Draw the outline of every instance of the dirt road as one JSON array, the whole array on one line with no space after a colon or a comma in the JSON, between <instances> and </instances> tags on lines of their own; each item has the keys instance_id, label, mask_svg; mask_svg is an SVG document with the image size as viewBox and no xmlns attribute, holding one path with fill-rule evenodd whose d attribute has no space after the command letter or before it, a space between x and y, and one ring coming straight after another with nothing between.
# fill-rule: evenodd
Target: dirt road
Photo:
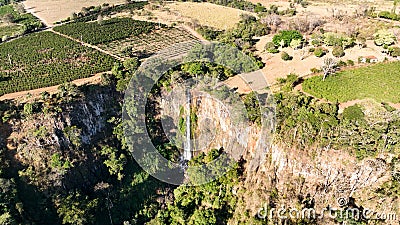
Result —
<instances>
[{"instance_id":1,"label":"dirt road","mask_svg":"<svg viewBox=\"0 0 400 225\"><path fill-rule=\"evenodd\" d=\"M29 95L31 95L32 96L28 98L35 98L40 96L42 92L54 93L58 92L58 87L61 85L57 85L53 86L47 87L26 91L24 91L6 94L2 96L0 96L0 101L7 100L16 99L20 99L25 98ZM101 75L104 73L100 73L93 76L86 78L78 79L71 82L77 86L81 86L87 84L97 84L101 82Z\"/></svg>"}]
</instances>

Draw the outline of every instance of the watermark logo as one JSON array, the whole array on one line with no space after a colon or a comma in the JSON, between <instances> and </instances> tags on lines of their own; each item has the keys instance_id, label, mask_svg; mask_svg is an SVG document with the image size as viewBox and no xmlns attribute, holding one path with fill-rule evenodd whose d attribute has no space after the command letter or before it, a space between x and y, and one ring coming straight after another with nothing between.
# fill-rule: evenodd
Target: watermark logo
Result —
<instances>
[{"instance_id":1,"label":"watermark logo","mask_svg":"<svg viewBox=\"0 0 400 225\"><path fill-rule=\"evenodd\" d=\"M257 213L257 217L262 220L267 220L271 221L280 220L285 220L289 219L294 220L306 220L310 221L330 219L340 221L365 221L372 220L391 221L395 222L399 220L395 212L378 212L371 210L367 208L363 208L347 207L347 200L344 198L339 198L337 202L341 208L328 207L318 210L314 208L300 208L302 209L286 207L282 205L278 208L272 207L265 203L263 206L258 209Z\"/></svg>"},{"instance_id":2,"label":"watermark logo","mask_svg":"<svg viewBox=\"0 0 400 225\"><path fill-rule=\"evenodd\" d=\"M262 162L266 151L270 145L275 125L275 109L274 102L264 75L258 66L256 61L239 50L233 47L218 43L192 41L174 45L147 59L138 69L131 80L125 94L123 109L123 125L126 144L137 162L145 171L159 180L172 184L200 185L217 179L233 168L237 162L250 148L249 143L253 140L258 140L251 147L254 154L254 163ZM249 92L254 91L260 119L258 127L254 133L254 125L250 120L255 116L248 111L241 95L236 91L234 86L227 85L226 75L218 71L207 72L202 66L207 64L218 65L229 69ZM223 149L223 154L205 165L194 166L188 162L200 152L214 146L211 144L222 134L226 136L219 138L219 143ZM157 143L158 139L173 146L171 148L179 151L180 159L176 162L164 156L172 151ZM191 65L190 74L171 73L172 69L184 65ZM208 102L209 108L202 107L201 113L195 110L201 110L203 102ZM200 126L201 133L197 134Z\"/></svg>"}]
</instances>

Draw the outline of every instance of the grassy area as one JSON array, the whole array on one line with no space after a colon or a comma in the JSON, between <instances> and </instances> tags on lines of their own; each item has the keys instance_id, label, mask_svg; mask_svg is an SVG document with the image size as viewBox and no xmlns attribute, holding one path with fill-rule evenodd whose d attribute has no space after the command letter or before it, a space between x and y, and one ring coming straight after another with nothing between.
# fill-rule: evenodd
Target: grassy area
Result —
<instances>
[{"instance_id":1,"label":"grassy area","mask_svg":"<svg viewBox=\"0 0 400 225\"><path fill-rule=\"evenodd\" d=\"M12 5L4 5L6 6L1 6L0 9L0 16L2 16L9 13L16 15L16 11L15 13L14 9Z\"/></svg>"},{"instance_id":2,"label":"grassy area","mask_svg":"<svg viewBox=\"0 0 400 225\"><path fill-rule=\"evenodd\" d=\"M22 26L21 25L17 25L13 24L15 25L5 26L0 26L0 38L7 35L8 36L14 36L20 34L22 30Z\"/></svg>"},{"instance_id":3,"label":"grassy area","mask_svg":"<svg viewBox=\"0 0 400 225\"><path fill-rule=\"evenodd\" d=\"M0 95L3 94L40 88L65 83L76 79L85 78L97 73L102 72L109 71L113 65L115 60L111 57L95 50L81 45L73 41L50 32L46 31L25 36L7 43L0 44Z\"/></svg>"},{"instance_id":4,"label":"grassy area","mask_svg":"<svg viewBox=\"0 0 400 225\"><path fill-rule=\"evenodd\" d=\"M6 5L0 7L0 17L3 16L7 14L11 14L15 17L13 22L8 24L9 23L0 22L0 39L4 36L10 36L12 37L21 35L25 33L30 32L38 28L41 28L43 25L40 20L31 14L29 13L20 13L16 11L12 5Z\"/></svg>"},{"instance_id":5,"label":"grassy area","mask_svg":"<svg viewBox=\"0 0 400 225\"><path fill-rule=\"evenodd\" d=\"M383 63L372 65L367 67L350 70L340 72L327 78L324 82L321 76L313 77L305 80L303 84L303 90L319 98L323 98L332 101L344 102L357 99L362 99L371 98L381 102L385 102L400 103L400 62L393 62L389 63Z\"/></svg>"}]
</instances>

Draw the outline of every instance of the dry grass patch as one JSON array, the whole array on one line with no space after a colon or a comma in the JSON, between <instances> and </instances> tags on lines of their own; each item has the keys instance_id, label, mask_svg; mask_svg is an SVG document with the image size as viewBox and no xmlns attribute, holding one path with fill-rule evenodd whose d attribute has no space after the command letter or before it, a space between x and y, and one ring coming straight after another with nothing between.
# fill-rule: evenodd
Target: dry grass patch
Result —
<instances>
[{"instance_id":1,"label":"dry grass patch","mask_svg":"<svg viewBox=\"0 0 400 225\"><path fill-rule=\"evenodd\" d=\"M105 3L109 3L110 5L115 4L120 4L125 2L125 0L27 0L23 2L27 9L27 10L33 13L47 24L50 25L67 18L71 16L72 13L81 11L82 7L96 6L101 5Z\"/></svg>"},{"instance_id":2,"label":"dry grass patch","mask_svg":"<svg viewBox=\"0 0 400 225\"><path fill-rule=\"evenodd\" d=\"M168 4L167 6L170 10L178 13L182 17L188 17L202 25L206 25L212 27L220 29L226 29L233 28L240 20L240 14L251 14L245 11L228 7L222 6L217 5L209 3L203 3L181 2L176 3Z\"/></svg>"}]
</instances>

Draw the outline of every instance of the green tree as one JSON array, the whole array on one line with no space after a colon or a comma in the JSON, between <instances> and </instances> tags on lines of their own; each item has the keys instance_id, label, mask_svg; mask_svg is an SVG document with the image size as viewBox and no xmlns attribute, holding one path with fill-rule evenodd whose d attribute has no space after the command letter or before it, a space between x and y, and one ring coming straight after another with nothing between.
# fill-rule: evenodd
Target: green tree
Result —
<instances>
[{"instance_id":1,"label":"green tree","mask_svg":"<svg viewBox=\"0 0 400 225\"><path fill-rule=\"evenodd\" d=\"M290 47L294 49L296 49L301 48L302 42L302 40L300 39L293 39L290 43Z\"/></svg>"},{"instance_id":2,"label":"green tree","mask_svg":"<svg viewBox=\"0 0 400 225\"><path fill-rule=\"evenodd\" d=\"M13 180L8 179L0 178L0 224L19 224L16 222L19 218L18 217L18 210L16 209L16 205L20 205L22 203L19 203L18 198L17 186L15 184Z\"/></svg>"},{"instance_id":3,"label":"green tree","mask_svg":"<svg viewBox=\"0 0 400 225\"><path fill-rule=\"evenodd\" d=\"M238 172L239 168L236 163L231 170L227 171L224 175L209 183L198 186L181 185L174 190L174 198L173 202L167 204L166 209L158 213L157 217L152 221L149 224L201 225L216 224L227 224L228 221L234 210L237 203L237 198L232 192L232 188L238 184L239 175ZM189 163L191 165L196 166L205 164L219 157L226 157L222 149L212 149L207 155L202 153L192 159ZM194 171L188 172L190 181L196 180L201 176L203 176L203 170L199 175ZM219 168L212 168L210 173L214 172Z\"/></svg>"},{"instance_id":4,"label":"green tree","mask_svg":"<svg viewBox=\"0 0 400 225\"><path fill-rule=\"evenodd\" d=\"M71 144L77 148L79 148L81 145L81 129L80 129L76 126L68 126L64 128L63 132L65 136L66 137L67 137Z\"/></svg>"},{"instance_id":5,"label":"green tree","mask_svg":"<svg viewBox=\"0 0 400 225\"><path fill-rule=\"evenodd\" d=\"M392 14L396 14L396 10L398 5L400 2L400 0L393 0L393 3Z\"/></svg>"},{"instance_id":6,"label":"green tree","mask_svg":"<svg viewBox=\"0 0 400 225\"><path fill-rule=\"evenodd\" d=\"M365 115L364 114L362 108L358 105L355 105L348 107L343 110L342 117L344 119L352 121L358 121L360 122L365 121L364 118Z\"/></svg>"},{"instance_id":7,"label":"green tree","mask_svg":"<svg viewBox=\"0 0 400 225\"><path fill-rule=\"evenodd\" d=\"M384 46L389 46L395 43L396 39L395 35L389 30L379 30L378 32L374 34L375 42L376 45L379 46L386 45Z\"/></svg>"},{"instance_id":8,"label":"green tree","mask_svg":"<svg viewBox=\"0 0 400 225\"><path fill-rule=\"evenodd\" d=\"M265 46L265 50L270 53L277 53L280 51L276 48L278 47L272 42L268 42Z\"/></svg>"},{"instance_id":9,"label":"green tree","mask_svg":"<svg viewBox=\"0 0 400 225\"><path fill-rule=\"evenodd\" d=\"M199 210L195 210L193 214L190 218L188 225L212 225L217 224L216 216L213 210L207 209L197 209Z\"/></svg>"},{"instance_id":10,"label":"green tree","mask_svg":"<svg viewBox=\"0 0 400 225\"><path fill-rule=\"evenodd\" d=\"M108 167L110 175L117 175L117 179L121 181L124 176L123 171L124 167L127 162L127 158L126 157L123 153L119 154L117 149L112 147L111 147L106 146L102 148L101 153L103 156L107 156L107 158L104 162L104 164Z\"/></svg>"},{"instance_id":11,"label":"green tree","mask_svg":"<svg viewBox=\"0 0 400 225\"><path fill-rule=\"evenodd\" d=\"M400 47L389 47L389 49L388 49L391 56L396 57L400 56Z\"/></svg>"},{"instance_id":12,"label":"green tree","mask_svg":"<svg viewBox=\"0 0 400 225\"><path fill-rule=\"evenodd\" d=\"M13 217L12 216L9 212L4 212L6 213L0 214L0 224L9 225L17 224Z\"/></svg>"},{"instance_id":13,"label":"green tree","mask_svg":"<svg viewBox=\"0 0 400 225\"><path fill-rule=\"evenodd\" d=\"M75 225L90 224L94 222L94 216L92 210L96 207L98 203L97 199L93 200L89 200L89 198L85 197L78 193L72 193L65 197L61 197L61 198L57 200L57 211L61 219L63 224L73 224Z\"/></svg>"},{"instance_id":14,"label":"green tree","mask_svg":"<svg viewBox=\"0 0 400 225\"><path fill-rule=\"evenodd\" d=\"M302 35L299 31L295 30L283 30L281 31L273 37L273 40L272 40L275 45L278 46L280 45L282 40L283 40L284 45L281 47L286 47L290 45L291 41L295 39L302 40L303 40L303 36Z\"/></svg>"},{"instance_id":15,"label":"green tree","mask_svg":"<svg viewBox=\"0 0 400 225\"><path fill-rule=\"evenodd\" d=\"M244 101L243 101L247 111L247 114L249 121L260 126L261 124L261 116L260 105L258 100L257 95L255 92L251 92L244 97Z\"/></svg>"},{"instance_id":16,"label":"green tree","mask_svg":"<svg viewBox=\"0 0 400 225\"><path fill-rule=\"evenodd\" d=\"M332 51L333 56L340 58L338 57L342 57L346 54L345 53L343 49L343 47L339 46L335 46Z\"/></svg>"},{"instance_id":17,"label":"green tree","mask_svg":"<svg viewBox=\"0 0 400 225\"><path fill-rule=\"evenodd\" d=\"M319 47L314 50L314 55L317 57L321 57L325 55L326 53L326 51L321 47Z\"/></svg>"},{"instance_id":18,"label":"green tree","mask_svg":"<svg viewBox=\"0 0 400 225\"><path fill-rule=\"evenodd\" d=\"M331 32L327 32L329 33L324 33L324 40L323 38L324 43L328 46L342 46L342 40L341 35Z\"/></svg>"},{"instance_id":19,"label":"green tree","mask_svg":"<svg viewBox=\"0 0 400 225\"><path fill-rule=\"evenodd\" d=\"M139 66L140 63L138 58L137 57L133 57L133 58L126 59L123 63L123 67L127 70L132 71L130 72L135 72ZM122 69L121 67L120 69Z\"/></svg>"},{"instance_id":20,"label":"green tree","mask_svg":"<svg viewBox=\"0 0 400 225\"><path fill-rule=\"evenodd\" d=\"M28 116L32 115L33 111L33 103L25 103L24 106L24 115Z\"/></svg>"},{"instance_id":21,"label":"green tree","mask_svg":"<svg viewBox=\"0 0 400 225\"><path fill-rule=\"evenodd\" d=\"M291 56L286 52L282 52L281 55L282 60L286 61L291 60L292 60L293 57Z\"/></svg>"},{"instance_id":22,"label":"green tree","mask_svg":"<svg viewBox=\"0 0 400 225\"><path fill-rule=\"evenodd\" d=\"M76 97L80 96L81 94L81 92L79 90L77 85L73 83L66 83L64 84L63 84L58 87L58 91L57 96L69 102Z\"/></svg>"}]
</instances>

